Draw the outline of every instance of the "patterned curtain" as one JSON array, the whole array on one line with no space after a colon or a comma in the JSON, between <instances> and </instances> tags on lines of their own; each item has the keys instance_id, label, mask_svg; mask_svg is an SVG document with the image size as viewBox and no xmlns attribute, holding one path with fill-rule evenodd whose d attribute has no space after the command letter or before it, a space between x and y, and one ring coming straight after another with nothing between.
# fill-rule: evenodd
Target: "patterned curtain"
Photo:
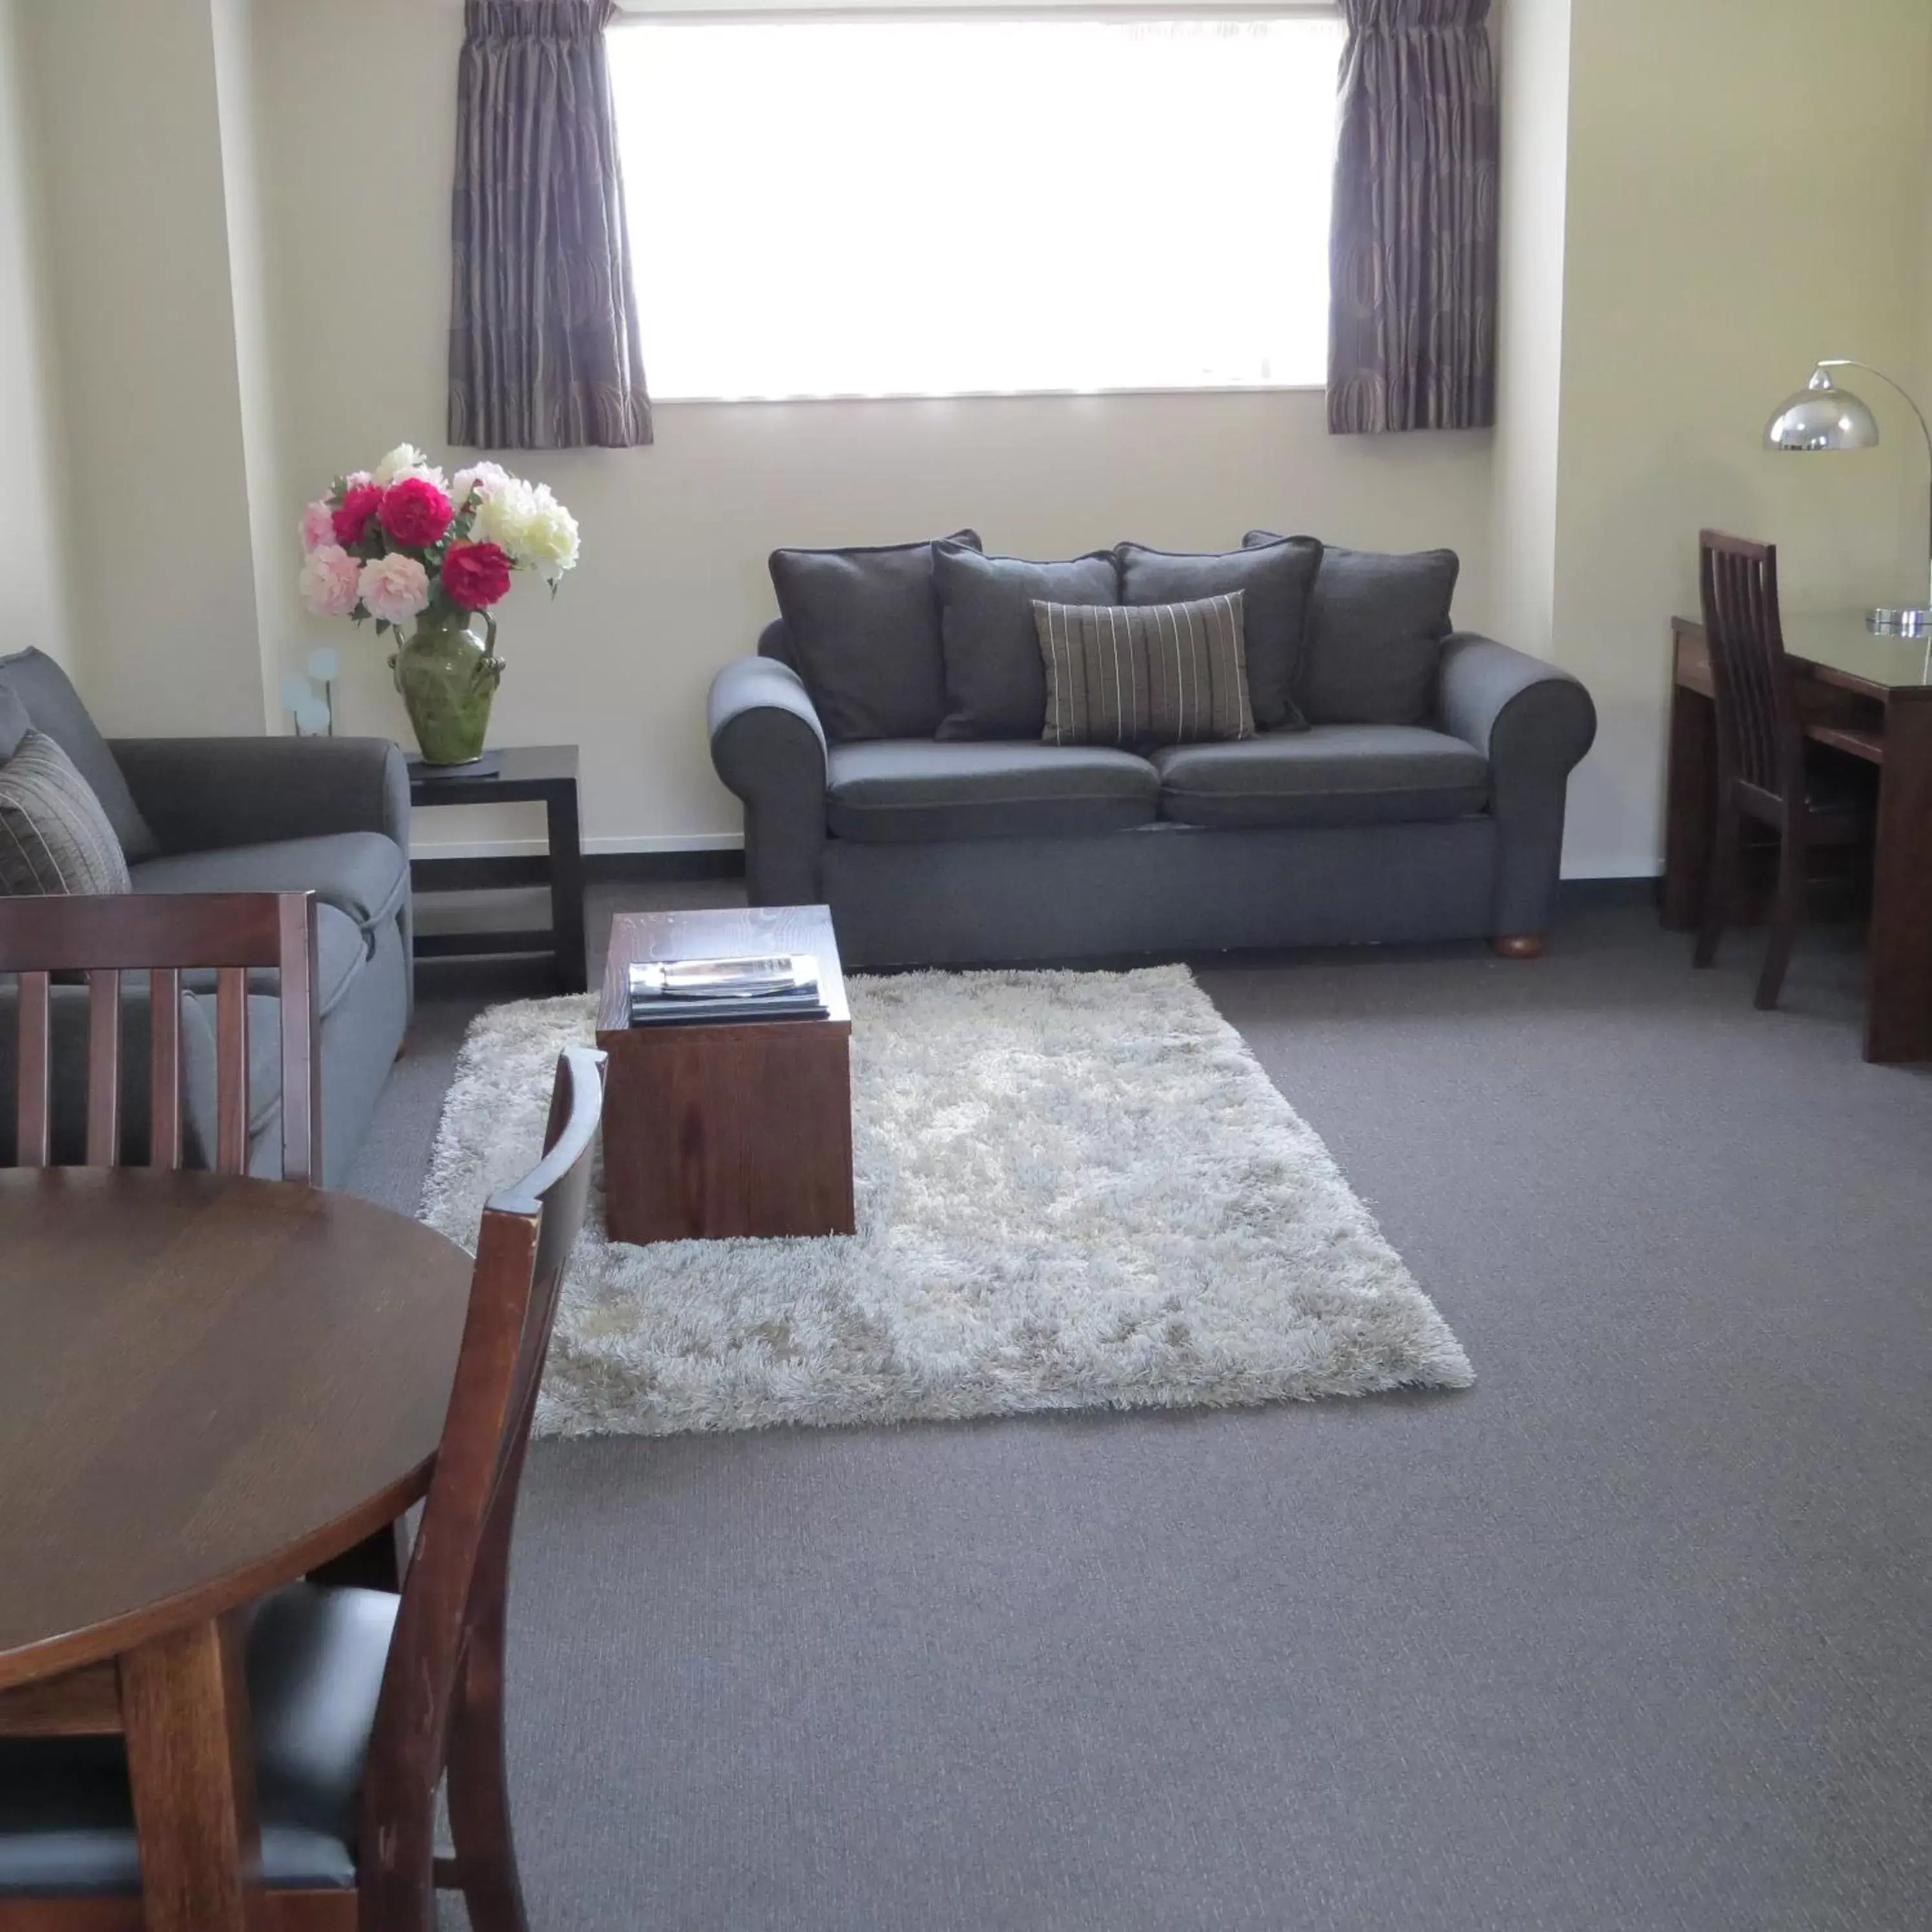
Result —
<instances>
[{"instance_id":1,"label":"patterned curtain","mask_svg":"<svg viewBox=\"0 0 1932 1932\"><path fill-rule=\"evenodd\" d=\"M1495 70L1485 23L1490 0L1342 0L1350 32L1342 62L1330 248L1330 340L1327 394L1329 430L1336 434L1486 426L1494 422L1498 122Z\"/></svg>"},{"instance_id":2,"label":"patterned curtain","mask_svg":"<svg viewBox=\"0 0 1932 1932\"><path fill-rule=\"evenodd\" d=\"M458 157L454 189L448 439L452 445L504 448L635 446L652 442L604 34L615 0L466 0L466 37L460 60Z\"/></svg>"}]
</instances>

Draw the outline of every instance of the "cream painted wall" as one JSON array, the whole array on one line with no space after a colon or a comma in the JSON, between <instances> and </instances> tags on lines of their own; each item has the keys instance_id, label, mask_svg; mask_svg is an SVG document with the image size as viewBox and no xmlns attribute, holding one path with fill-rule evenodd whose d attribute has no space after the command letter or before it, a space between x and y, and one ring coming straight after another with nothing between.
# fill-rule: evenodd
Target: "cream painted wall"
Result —
<instances>
[{"instance_id":1,"label":"cream painted wall","mask_svg":"<svg viewBox=\"0 0 1932 1932\"><path fill-rule=\"evenodd\" d=\"M52 393L32 190L29 92L21 48L22 0L0 0L0 524L8 532L8 565L0 574L0 656L35 645L64 662L68 657L62 542L51 406Z\"/></svg>"},{"instance_id":2,"label":"cream painted wall","mask_svg":"<svg viewBox=\"0 0 1932 1932\"><path fill-rule=\"evenodd\" d=\"M90 536L69 558L69 628L76 674L95 715L109 733L259 732L264 720L210 0L25 0L25 38L37 98L44 104L35 142L58 385L64 524Z\"/></svg>"},{"instance_id":3,"label":"cream painted wall","mask_svg":"<svg viewBox=\"0 0 1932 1932\"><path fill-rule=\"evenodd\" d=\"M894 542L973 524L993 548L1028 555L1061 556L1124 538L1175 547L1233 544L1253 524L1308 530L1350 544L1402 548L1447 543L1464 556L1459 618L1490 621L1490 438L1329 439L1318 394L1292 394L664 406L654 448L633 452L505 454L506 461L550 481L582 520L586 560L554 602L521 585L501 614L507 674L493 729L504 741L582 742L587 832L604 849L736 842L738 808L710 774L702 721L705 690L718 667L752 644L774 608L764 558L778 544ZM328 8L275 5L261 20L268 209L282 234L298 238L284 263L278 319L289 507L403 437L442 451L448 183L460 11L450 1L336 0ZM340 641L354 663L340 701L349 729L406 731L373 636L304 620L291 598L274 651L292 663L310 641ZM420 850L536 833L532 822L469 812L422 816ZM385 57L368 57L380 26Z\"/></svg>"},{"instance_id":4,"label":"cream painted wall","mask_svg":"<svg viewBox=\"0 0 1932 1932\"><path fill-rule=\"evenodd\" d=\"M1823 355L1856 356L1909 377L1919 364L1932 10L1918 0L1574 0L1553 633L1556 654L1592 686L1603 719L1599 746L1572 782L1570 868L1592 874L1654 870L1660 839L1669 616L1696 605L1696 532L1708 524L1778 542L1786 604L1852 607L1923 592L1924 453L1903 406L1870 384L1886 445L1861 456L1792 458L1761 450L1763 422Z\"/></svg>"}]
</instances>

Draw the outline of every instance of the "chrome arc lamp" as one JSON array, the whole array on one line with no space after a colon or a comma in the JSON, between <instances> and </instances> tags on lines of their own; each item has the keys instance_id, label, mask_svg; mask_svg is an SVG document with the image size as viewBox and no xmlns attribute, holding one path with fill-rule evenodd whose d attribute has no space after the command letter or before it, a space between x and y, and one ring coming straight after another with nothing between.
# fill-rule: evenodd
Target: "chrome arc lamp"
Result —
<instances>
[{"instance_id":1,"label":"chrome arc lamp","mask_svg":"<svg viewBox=\"0 0 1932 1932\"><path fill-rule=\"evenodd\" d=\"M1844 358L1821 360L1804 389L1785 400L1765 429L1765 444L1772 449L1802 453L1862 450L1876 447L1881 440L1877 422L1870 407L1857 394L1838 386L1832 372L1848 368L1864 370L1894 389L1912 410L1926 442L1929 467L1932 467L1932 428L1918 405L1903 386L1872 365ZM1932 637L1932 524L1928 524L1928 603L1916 606L1880 606L1867 611L1868 627L1876 634Z\"/></svg>"}]
</instances>

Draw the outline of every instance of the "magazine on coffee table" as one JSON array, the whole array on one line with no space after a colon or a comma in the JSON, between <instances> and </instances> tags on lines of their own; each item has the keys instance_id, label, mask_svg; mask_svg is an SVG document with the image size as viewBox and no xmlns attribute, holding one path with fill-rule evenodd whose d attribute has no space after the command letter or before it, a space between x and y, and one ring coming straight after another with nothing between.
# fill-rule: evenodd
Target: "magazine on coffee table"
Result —
<instances>
[{"instance_id":1,"label":"magazine on coffee table","mask_svg":"<svg viewBox=\"0 0 1932 1932\"><path fill-rule=\"evenodd\" d=\"M763 1019L826 1018L829 1016L819 994L817 958L808 954L637 962L628 970L629 1018L632 1026L746 1022Z\"/></svg>"}]
</instances>

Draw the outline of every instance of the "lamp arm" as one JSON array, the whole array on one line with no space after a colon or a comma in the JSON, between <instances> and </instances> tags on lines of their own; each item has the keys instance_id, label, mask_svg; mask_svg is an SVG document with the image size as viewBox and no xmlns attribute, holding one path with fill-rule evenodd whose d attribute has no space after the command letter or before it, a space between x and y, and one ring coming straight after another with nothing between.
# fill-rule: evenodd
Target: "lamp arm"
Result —
<instances>
[{"instance_id":1,"label":"lamp arm","mask_svg":"<svg viewBox=\"0 0 1932 1932\"><path fill-rule=\"evenodd\" d=\"M1902 384L1874 365L1852 358L1827 358L1818 364L1820 368L1852 367L1878 376L1905 400L1918 423L1927 446L1929 470L1932 470L1932 427L1916 400ZM1928 521L1928 598L1932 598L1932 521ZM1932 646L1928 646L1928 663L1932 663Z\"/></svg>"}]
</instances>

